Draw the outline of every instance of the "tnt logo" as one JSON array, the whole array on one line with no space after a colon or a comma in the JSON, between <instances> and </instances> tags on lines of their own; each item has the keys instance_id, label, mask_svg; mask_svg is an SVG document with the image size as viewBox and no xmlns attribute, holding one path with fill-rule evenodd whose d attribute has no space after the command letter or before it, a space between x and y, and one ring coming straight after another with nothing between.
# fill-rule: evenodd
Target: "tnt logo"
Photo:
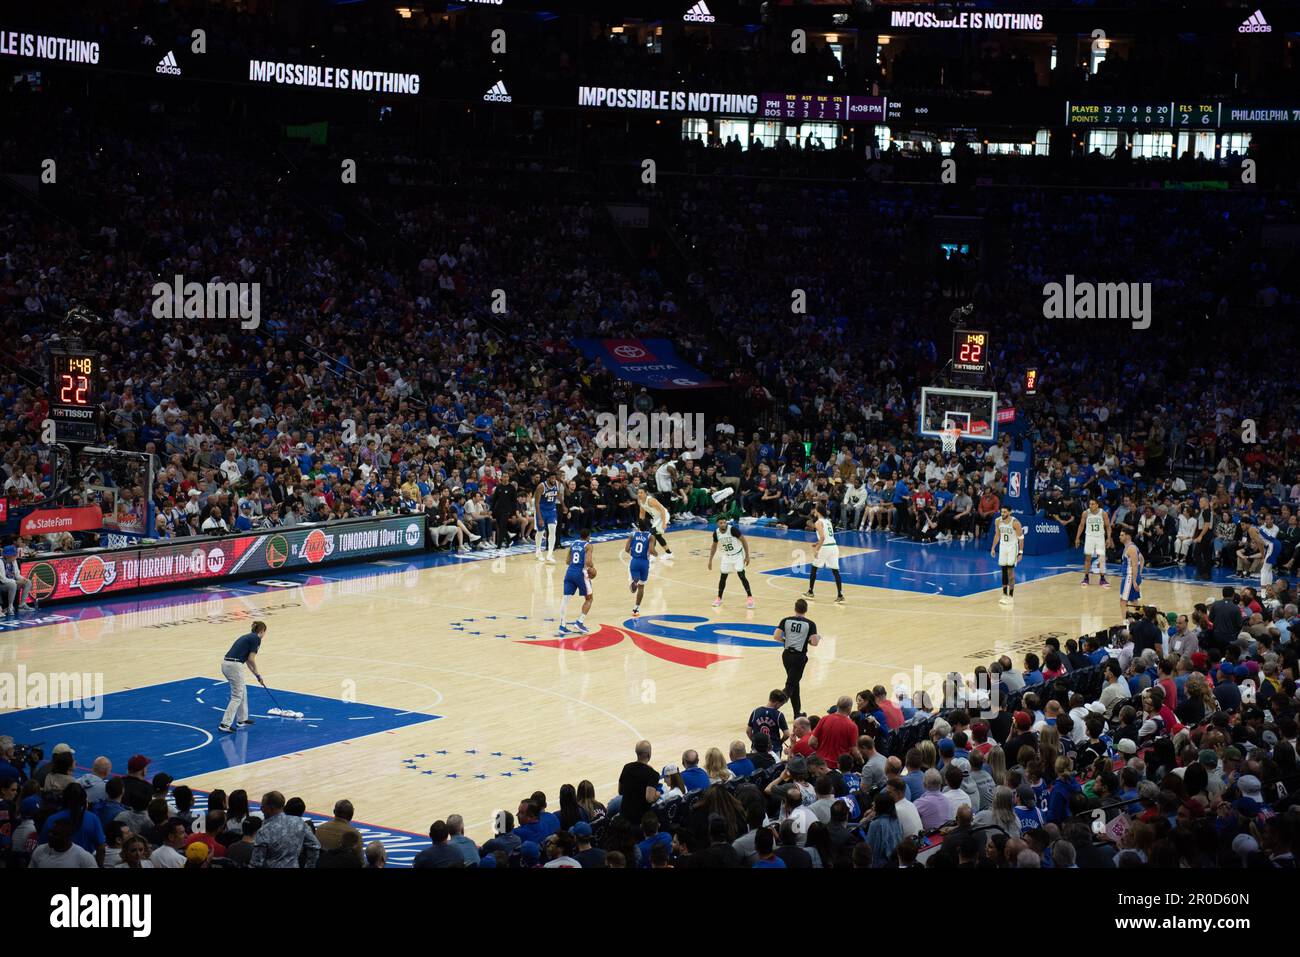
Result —
<instances>
[{"instance_id":1,"label":"tnt logo","mask_svg":"<svg viewBox=\"0 0 1300 957\"><path fill-rule=\"evenodd\" d=\"M405 541L408 546L414 547L419 545L421 540L420 530L417 523L410 523L405 530Z\"/></svg>"},{"instance_id":2,"label":"tnt logo","mask_svg":"<svg viewBox=\"0 0 1300 957\"><path fill-rule=\"evenodd\" d=\"M206 559L206 564L208 572L214 575L220 573L224 567L225 563L225 558L223 550L219 547L215 547L208 552Z\"/></svg>"}]
</instances>

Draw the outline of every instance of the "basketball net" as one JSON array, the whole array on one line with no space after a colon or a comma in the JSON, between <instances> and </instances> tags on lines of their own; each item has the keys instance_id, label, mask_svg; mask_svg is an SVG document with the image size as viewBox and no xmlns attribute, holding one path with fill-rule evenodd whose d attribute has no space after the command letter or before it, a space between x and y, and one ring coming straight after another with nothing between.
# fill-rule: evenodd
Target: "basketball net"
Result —
<instances>
[{"instance_id":1,"label":"basketball net","mask_svg":"<svg viewBox=\"0 0 1300 957\"><path fill-rule=\"evenodd\" d=\"M953 453L956 451L960 429L948 427L940 430L941 450L945 453Z\"/></svg>"}]
</instances>

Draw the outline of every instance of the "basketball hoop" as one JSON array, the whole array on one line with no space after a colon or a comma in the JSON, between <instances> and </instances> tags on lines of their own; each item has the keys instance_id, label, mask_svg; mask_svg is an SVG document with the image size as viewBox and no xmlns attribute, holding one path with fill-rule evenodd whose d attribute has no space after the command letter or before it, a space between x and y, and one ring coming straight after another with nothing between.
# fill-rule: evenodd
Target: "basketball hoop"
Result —
<instances>
[{"instance_id":1,"label":"basketball hoop","mask_svg":"<svg viewBox=\"0 0 1300 957\"><path fill-rule=\"evenodd\" d=\"M940 431L940 436L941 448L944 453L955 453L960 432L959 428L945 428Z\"/></svg>"}]
</instances>

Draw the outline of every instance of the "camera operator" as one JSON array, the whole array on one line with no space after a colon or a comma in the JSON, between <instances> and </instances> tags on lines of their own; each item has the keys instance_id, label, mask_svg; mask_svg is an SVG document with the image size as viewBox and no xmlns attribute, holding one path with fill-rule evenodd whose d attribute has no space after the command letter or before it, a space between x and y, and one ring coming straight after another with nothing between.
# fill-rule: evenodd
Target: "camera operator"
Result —
<instances>
[{"instance_id":1,"label":"camera operator","mask_svg":"<svg viewBox=\"0 0 1300 957\"><path fill-rule=\"evenodd\" d=\"M11 736L0 736L0 777L11 775L17 778L20 783L28 779L26 763L17 756L14 741Z\"/></svg>"}]
</instances>

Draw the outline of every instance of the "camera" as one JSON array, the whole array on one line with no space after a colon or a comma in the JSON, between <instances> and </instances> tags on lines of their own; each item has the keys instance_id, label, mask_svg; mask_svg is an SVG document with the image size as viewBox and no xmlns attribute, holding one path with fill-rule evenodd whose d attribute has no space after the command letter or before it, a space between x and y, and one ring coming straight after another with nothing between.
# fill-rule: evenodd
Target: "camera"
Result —
<instances>
[{"instance_id":1,"label":"camera","mask_svg":"<svg viewBox=\"0 0 1300 957\"><path fill-rule=\"evenodd\" d=\"M43 742L33 745L15 744L13 748L13 762L17 767L25 763L34 770L44 758Z\"/></svg>"}]
</instances>

